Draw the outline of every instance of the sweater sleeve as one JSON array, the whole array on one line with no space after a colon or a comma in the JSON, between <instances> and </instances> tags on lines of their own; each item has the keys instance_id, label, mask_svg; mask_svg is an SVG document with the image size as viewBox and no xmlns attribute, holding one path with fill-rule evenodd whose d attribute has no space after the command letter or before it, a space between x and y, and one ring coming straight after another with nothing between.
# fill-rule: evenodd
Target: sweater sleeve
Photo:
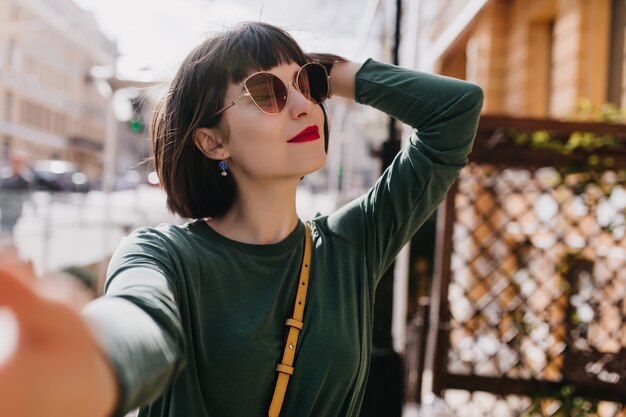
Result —
<instances>
[{"instance_id":1,"label":"sweater sleeve","mask_svg":"<svg viewBox=\"0 0 626 417\"><path fill-rule=\"evenodd\" d=\"M355 200L327 218L328 229L363 252L376 284L401 249L438 206L468 160L482 105L483 93L479 86L456 79L413 71L369 60L363 64L356 76L356 101L373 107L415 128L417 132L411 135L407 146L401 151L367 194Z\"/></svg>"},{"instance_id":2,"label":"sweater sleeve","mask_svg":"<svg viewBox=\"0 0 626 417\"><path fill-rule=\"evenodd\" d=\"M108 357L117 376L119 397L116 415L123 415L128 411L152 401L160 395L183 366L184 339L179 309L177 284L173 277L177 276L176 265L170 261L167 245L156 230L143 229L134 233L123 241L114 254L109 266L104 296L88 304L82 313L90 323L104 353Z\"/></svg>"}]
</instances>

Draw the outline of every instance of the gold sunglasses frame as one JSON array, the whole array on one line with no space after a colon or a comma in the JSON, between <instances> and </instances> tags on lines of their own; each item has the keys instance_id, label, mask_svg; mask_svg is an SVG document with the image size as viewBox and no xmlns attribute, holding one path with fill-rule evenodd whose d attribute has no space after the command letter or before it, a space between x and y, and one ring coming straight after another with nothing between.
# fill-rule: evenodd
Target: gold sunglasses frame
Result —
<instances>
[{"instance_id":1,"label":"gold sunglasses frame","mask_svg":"<svg viewBox=\"0 0 626 417\"><path fill-rule=\"evenodd\" d=\"M323 100L318 103L313 104L319 104L332 97L331 91L330 76L324 66L316 62L310 62L301 66L296 75L295 78L285 85L283 81L281 80L286 87L287 96L285 99L285 106L276 113L270 113L263 110L252 97L246 84L249 79L259 74L269 74L279 78L275 75L267 71L262 71L256 72L247 77L243 82L246 93L229 103L215 113L212 118L217 116L234 106L241 100L247 97L250 97L252 101L259 110L265 114L270 115L277 115L285 108L289 98L290 90L289 86L293 85L294 89L304 96L295 82L298 78L301 72L306 66L313 65L320 66L324 71L328 85L328 94Z\"/></svg>"}]
</instances>

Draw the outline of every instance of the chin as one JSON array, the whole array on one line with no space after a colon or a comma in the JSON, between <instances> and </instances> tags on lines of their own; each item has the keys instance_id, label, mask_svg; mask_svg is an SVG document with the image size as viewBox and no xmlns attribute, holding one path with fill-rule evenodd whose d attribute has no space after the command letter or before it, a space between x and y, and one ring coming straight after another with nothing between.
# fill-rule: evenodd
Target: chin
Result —
<instances>
[{"instance_id":1,"label":"chin","mask_svg":"<svg viewBox=\"0 0 626 417\"><path fill-rule=\"evenodd\" d=\"M301 180L304 176L309 175L319 170L325 166L326 159L325 158L321 161L315 161L315 163L308 164L305 166L300 166L298 175L298 177L299 175Z\"/></svg>"},{"instance_id":2,"label":"chin","mask_svg":"<svg viewBox=\"0 0 626 417\"><path fill-rule=\"evenodd\" d=\"M310 174L324 167L328 158L323 147L315 147L303 152L291 156L289 161L290 169L296 175L301 177L302 176Z\"/></svg>"},{"instance_id":3,"label":"chin","mask_svg":"<svg viewBox=\"0 0 626 417\"><path fill-rule=\"evenodd\" d=\"M326 163L327 159L327 156L325 152L317 159L317 160L312 163L312 168L311 168L309 173L315 172L316 171L324 167Z\"/></svg>"}]
</instances>

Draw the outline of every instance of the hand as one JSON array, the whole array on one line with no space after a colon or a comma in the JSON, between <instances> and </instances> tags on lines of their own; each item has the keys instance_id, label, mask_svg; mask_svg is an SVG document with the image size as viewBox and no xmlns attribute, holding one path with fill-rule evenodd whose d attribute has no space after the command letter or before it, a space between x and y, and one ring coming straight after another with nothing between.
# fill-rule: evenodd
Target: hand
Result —
<instances>
[{"instance_id":1,"label":"hand","mask_svg":"<svg viewBox=\"0 0 626 417\"><path fill-rule=\"evenodd\" d=\"M2 254L0 258L0 310L8 308L16 318L18 334L10 352L0 358L0 409L3 415L14 417L82 417L87 416L104 417L112 414L116 401L116 383L114 374L107 360L98 349L87 323L76 310L63 302L47 299L37 294L32 285L37 279L30 266L18 261L12 256ZM0 339L0 351L6 350L7 344L11 344L3 330Z\"/></svg>"},{"instance_id":2,"label":"hand","mask_svg":"<svg viewBox=\"0 0 626 417\"><path fill-rule=\"evenodd\" d=\"M339 96L348 99L355 100L355 86L356 82L355 80L356 74L362 65L363 64L347 61L345 62L338 62L334 64L330 75L331 91L334 96Z\"/></svg>"},{"instance_id":3,"label":"hand","mask_svg":"<svg viewBox=\"0 0 626 417\"><path fill-rule=\"evenodd\" d=\"M327 70L330 76L330 88L332 96L337 96L353 100L355 99L355 87L356 83L355 76L363 64L349 61L342 57L334 54L324 53L309 53L308 56L312 61L322 64Z\"/></svg>"}]
</instances>

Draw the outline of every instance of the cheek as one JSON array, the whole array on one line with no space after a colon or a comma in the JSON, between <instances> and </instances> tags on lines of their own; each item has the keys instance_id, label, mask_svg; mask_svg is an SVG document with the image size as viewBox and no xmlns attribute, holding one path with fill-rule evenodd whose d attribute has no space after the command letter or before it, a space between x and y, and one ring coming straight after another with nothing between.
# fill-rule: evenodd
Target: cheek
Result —
<instances>
[{"instance_id":1,"label":"cheek","mask_svg":"<svg viewBox=\"0 0 626 417\"><path fill-rule=\"evenodd\" d=\"M224 119L225 123L228 128L229 137L229 141L232 141L235 146L242 141L247 142L260 135L264 135L264 132L269 131L275 122L268 116L263 114L257 109L251 105L247 105L247 103L244 103L238 108L233 107L231 113L226 115Z\"/></svg>"},{"instance_id":2,"label":"cheek","mask_svg":"<svg viewBox=\"0 0 626 417\"><path fill-rule=\"evenodd\" d=\"M257 159L263 159L267 158L267 153L276 147L270 146L280 137L280 133L275 122L266 118L254 118L246 121L240 120L233 124L230 124L229 133L229 150L234 163L246 164L246 161Z\"/></svg>"}]
</instances>

